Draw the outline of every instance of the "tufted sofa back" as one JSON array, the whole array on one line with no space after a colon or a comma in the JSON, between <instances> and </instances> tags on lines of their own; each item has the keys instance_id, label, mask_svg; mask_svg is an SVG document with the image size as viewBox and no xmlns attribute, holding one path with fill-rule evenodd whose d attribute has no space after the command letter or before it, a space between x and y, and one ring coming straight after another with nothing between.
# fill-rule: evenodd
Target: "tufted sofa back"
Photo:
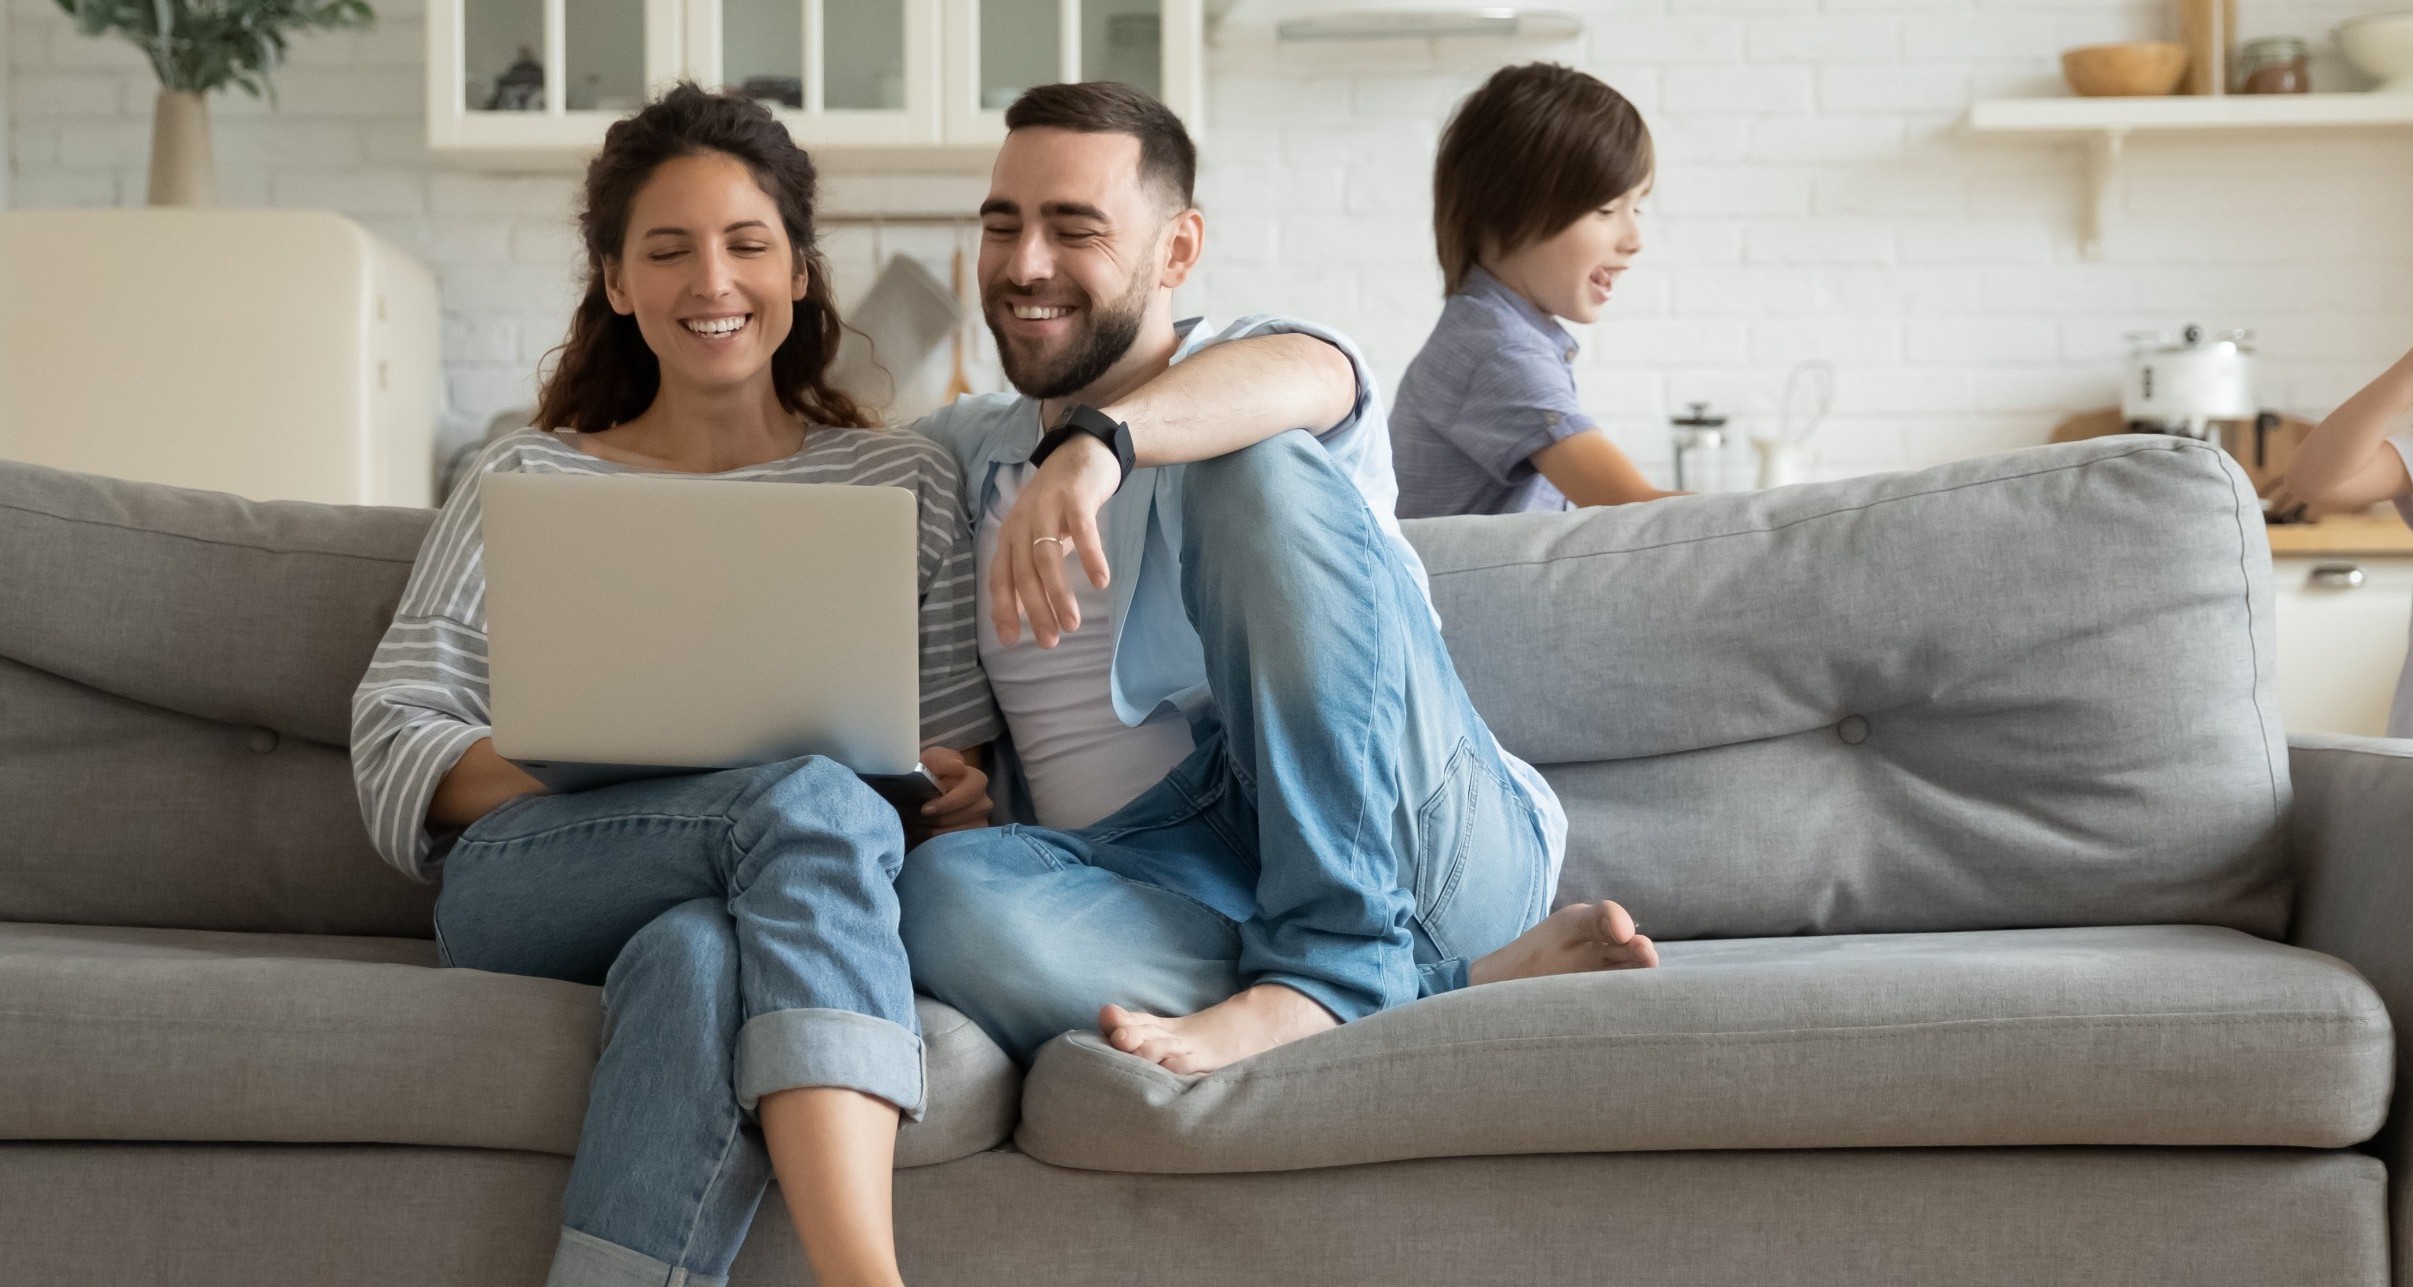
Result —
<instances>
[{"instance_id":1,"label":"tufted sofa back","mask_svg":"<svg viewBox=\"0 0 2413 1287\"><path fill-rule=\"evenodd\" d=\"M2289 804L2286 750L2276 708L2267 544L2255 495L2224 452L2182 439L2122 436L1830 484L1563 515L1434 520L1409 529L1426 558L1450 646L1473 699L1510 750L1545 768L1570 813L1572 839L1562 898L1618 897L1652 933L1669 938L2192 922L2278 935L2288 908L2281 826Z\"/></svg>"},{"instance_id":2,"label":"tufted sofa back","mask_svg":"<svg viewBox=\"0 0 2413 1287\"><path fill-rule=\"evenodd\" d=\"M1469 692L1510 749L1544 767L1567 803L1574 831L1563 897L1617 896L1665 938L2196 921L2276 934L2287 910L2279 827L2289 792L2272 686L2268 560L2252 496L2224 455L2179 440L2119 438L1752 496L1692 498L1623 511L1410 523ZM350 694L391 614L430 516L420 511L272 504L0 462L0 919L240 930L423 935L432 891L395 874L372 853L357 817L345 753Z\"/></svg>"},{"instance_id":3,"label":"tufted sofa back","mask_svg":"<svg viewBox=\"0 0 2413 1287\"><path fill-rule=\"evenodd\" d=\"M432 512L247 500L0 461L0 919L207 929L426 936L433 891L388 868L370 848L355 805L347 756L350 695L396 604Z\"/></svg>"}]
</instances>

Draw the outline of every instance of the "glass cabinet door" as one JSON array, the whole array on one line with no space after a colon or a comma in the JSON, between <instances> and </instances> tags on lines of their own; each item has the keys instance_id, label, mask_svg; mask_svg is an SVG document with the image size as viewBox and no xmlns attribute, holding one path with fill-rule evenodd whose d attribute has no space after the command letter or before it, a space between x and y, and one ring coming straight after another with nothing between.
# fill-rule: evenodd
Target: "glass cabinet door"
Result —
<instances>
[{"instance_id":1,"label":"glass cabinet door","mask_svg":"<svg viewBox=\"0 0 2413 1287\"><path fill-rule=\"evenodd\" d=\"M784 120L802 144L927 144L940 142L938 111L938 0L689 0L688 42L690 69L701 83L731 89L762 101Z\"/></svg>"},{"instance_id":2,"label":"glass cabinet door","mask_svg":"<svg viewBox=\"0 0 2413 1287\"><path fill-rule=\"evenodd\" d=\"M438 149L557 151L597 145L608 122L635 110L679 72L677 0L432 0L428 11L430 144Z\"/></svg>"},{"instance_id":3,"label":"glass cabinet door","mask_svg":"<svg viewBox=\"0 0 2413 1287\"><path fill-rule=\"evenodd\" d=\"M948 16L950 50L947 112L950 142L992 142L1003 137L1003 111L1021 93L1034 85L1070 81L1120 80L1164 101L1196 128L1203 22L1200 0L952 0Z\"/></svg>"}]
</instances>

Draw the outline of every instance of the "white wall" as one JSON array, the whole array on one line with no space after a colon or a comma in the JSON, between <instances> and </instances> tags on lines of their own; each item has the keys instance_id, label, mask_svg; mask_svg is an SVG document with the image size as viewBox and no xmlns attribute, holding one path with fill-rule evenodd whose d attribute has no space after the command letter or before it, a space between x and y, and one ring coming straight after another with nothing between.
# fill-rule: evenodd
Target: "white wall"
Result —
<instances>
[{"instance_id":1,"label":"white wall","mask_svg":"<svg viewBox=\"0 0 2413 1287\"><path fill-rule=\"evenodd\" d=\"M2124 205L2101 263L2078 258L2079 157L2070 149L1964 138L1956 124L1972 97L2053 89L2060 47L2164 32L2166 4L2118 0L1553 0L1586 15L1587 34L1565 46L1466 41L1396 45L1277 45L1270 33L1273 0L1245 0L1210 56L1203 192L1212 240L1196 299L1218 315L1282 309L1343 326L1394 380L1439 311L1427 224L1432 143L1451 104L1499 63L1543 56L1578 63L1639 102L1657 133L1663 166L1644 259L1586 340L1583 378L1590 402L1638 456L1664 459L1664 415L1692 397L1764 414L1794 363L1823 355L1840 368L1839 402L1821 441L1825 473L1897 467L2040 441L2061 415L2114 402L2124 330L2198 322L2262 333L2267 402L2320 414L2413 341L2413 132L2135 141ZM432 164L423 145L420 0L378 0L379 29L299 40L276 114L238 95L214 99L223 201L324 206L353 215L437 268L445 293L447 394L456 430L530 398L533 365L562 332L573 268L569 176L486 175ZM50 0L10 0L12 201L20 207L141 201L152 83L131 47L78 37ZM2326 51L2328 27L2370 4L2247 1L2245 35L2294 31ZM832 239L847 291L867 285L875 233L859 227ZM949 230L887 228L879 249L924 254L943 275ZM2357 83L2327 56L2315 72L2329 89Z\"/></svg>"}]
</instances>

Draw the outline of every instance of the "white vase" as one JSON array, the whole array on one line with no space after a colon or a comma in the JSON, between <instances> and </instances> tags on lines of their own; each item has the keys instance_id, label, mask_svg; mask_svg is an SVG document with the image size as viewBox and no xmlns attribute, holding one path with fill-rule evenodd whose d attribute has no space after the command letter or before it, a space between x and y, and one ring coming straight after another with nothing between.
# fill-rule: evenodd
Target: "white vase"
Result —
<instances>
[{"instance_id":1,"label":"white vase","mask_svg":"<svg viewBox=\"0 0 2413 1287\"><path fill-rule=\"evenodd\" d=\"M202 206L214 204L214 161L205 96L195 92L161 89L155 101L147 203L154 206Z\"/></svg>"}]
</instances>

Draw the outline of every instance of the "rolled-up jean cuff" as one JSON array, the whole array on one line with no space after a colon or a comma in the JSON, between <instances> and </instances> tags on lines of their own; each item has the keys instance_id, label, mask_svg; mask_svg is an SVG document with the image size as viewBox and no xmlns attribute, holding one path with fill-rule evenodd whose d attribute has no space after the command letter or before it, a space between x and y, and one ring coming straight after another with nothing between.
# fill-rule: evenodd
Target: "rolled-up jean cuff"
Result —
<instances>
[{"instance_id":1,"label":"rolled-up jean cuff","mask_svg":"<svg viewBox=\"0 0 2413 1287\"><path fill-rule=\"evenodd\" d=\"M750 1018L739 1031L736 1059L736 1087L742 1107L751 1113L763 1095L796 1088L829 1087L852 1089L890 1101L913 1120L920 1121L925 1107L924 1045L913 1031L896 1023L851 1011L823 1008L800 1008L770 1012Z\"/></svg>"},{"instance_id":2,"label":"rolled-up jean cuff","mask_svg":"<svg viewBox=\"0 0 2413 1287\"><path fill-rule=\"evenodd\" d=\"M1462 956L1419 965L1419 997L1429 997L1469 987L1470 968L1468 960Z\"/></svg>"},{"instance_id":3,"label":"rolled-up jean cuff","mask_svg":"<svg viewBox=\"0 0 2413 1287\"><path fill-rule=\"evenodd\" d=\"M601 1238L565 1227L561 1231L545 1287L726 1287L727 1277L710 1275L677 1267Z\"/></svg>"}]
</instances>

